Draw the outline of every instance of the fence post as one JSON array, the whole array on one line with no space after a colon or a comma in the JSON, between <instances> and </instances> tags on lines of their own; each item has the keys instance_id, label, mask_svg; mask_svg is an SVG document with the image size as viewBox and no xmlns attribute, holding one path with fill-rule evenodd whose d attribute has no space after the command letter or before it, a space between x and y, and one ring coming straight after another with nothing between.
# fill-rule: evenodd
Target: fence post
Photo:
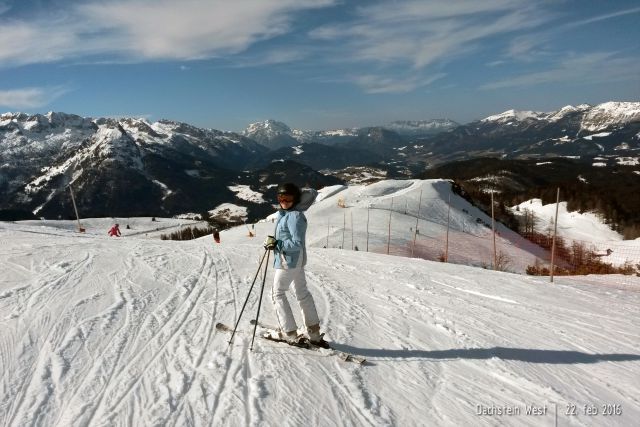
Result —
<instances>
[{"instance_id":1,"label":"fence post","mask_svg":"<svg viewBox=\"0 0 640 427\"><path fill-rule=\"evenodd\" d=\"M343 214L343 227L342 238L342 242L341 249L344 249L344 241L346 225L346 211L344 211Z\"/></svg>"},{"instance_id":2,"label":"fence post","mask_svg":"<svg viewBox=\"0 0 640 427\"><path fill-rule=\"evenodd\" d=\"M354 249L354 238L353 223L353 219L352 210L350 210L350 220L351 234L352 252Z\"/></svg>"},{"instance_id":3,"label":"fence post","mask_svg":"<svg viewBox=\"0 0 640 427\"><path fill-rule=\"evenodd\" d=\"M76 215L78 228L78 232L82 232L82 229L77 208L73 191L71 186L69 183L69 189L71 196L72 201L74 209Z\"/></svg>"},{"instance_id":4,"label":"fence post","mask_svg":"<svg viewBox=\"0 0 640 427\"><path fill-rule=\"evenodd\" d=\"M444 262L448 262L448 246L449 238L450 218L450 203L451 193L449 193L448 200L448 206L447 223L446 240L445 251Z\"/></svg>"},{"instance_id":5,"label":"fence post","mask_svg":"<svg viewBox=\"0 0 640 427\"><path fill-rule=\"evenodd\" d=\"M497 268L497 258L496 243L495 228L494 207L494 193L492 189L491 196L491 208L492 222L493 244L493 269L496 270Z\"/></svg>"},{"instance_id":6,"label":"fence post","mask_svg":"<svg viewBox=\"0 0 640 427\"><path fill-rule=\"evenodd\" d=\"M367 207L367 217L366 236L366 251L368 252L369 234L369 218L370 208L370 204L368 204Z\"/></svg>"},{"instance_id":7,"label":"fence post","mask_svg":"<svg viewBox=\"0 0 640 427\"><path fill-rule=\"evenodd\" d=\"M421 202L423 191L422 186L419 198L419 203L418 210L416 218L416 226L415 226L413 242L412 246L411 257L415 256L414 255L414 252L416 240L418 229L419 213L420 215Z\"/></svg>"},{"instance_id":8,"label":"fence post","mask_svg":"<svg viewBox=\"0 0 640 427\"><path fill-rule=\"evenodd\" d=\"M388 228L388 238L387 251L387 255L389 255L390 251L390 244L391 224L391 218L393 206L393 198L392 196L390 209L389 213Z\"/></svg>"},{"instance_id":9,"label":"fence post","mask_svg":"<svg viewBox=\"0 0 640 427\"><path fill-rule=\"evenodd\" d=\"M326 248L329 248L329 241L330 225L330 221L328 217L327 220L327 231L326 244Z\"/></svg>"},{"instance_id":10,"label":"fence post","mask_svg":"<svg viewBox=\"0 0 640 427\"><path fill-rule=\"evenodd\" d=\"M554 222L554 232L552 242L551 262L550 271L550 282L553 283L554 274L555 254L555 246L557 230L558 215L559 199L560 188L558 186L557 190L556 207Z\"/></svg>"}]
</instances>

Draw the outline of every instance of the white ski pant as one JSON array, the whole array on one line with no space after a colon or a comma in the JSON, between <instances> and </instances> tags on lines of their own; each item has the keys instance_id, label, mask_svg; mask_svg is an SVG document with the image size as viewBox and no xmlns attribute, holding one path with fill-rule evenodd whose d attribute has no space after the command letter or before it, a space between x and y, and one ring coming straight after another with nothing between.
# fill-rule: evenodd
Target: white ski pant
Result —
<instances>
[{"instance_id":1,"label":"white ski pant","mask_svg":"<svg viewBox=\"0 0 640 427\"><path fill-rule=\"evenodd\" d=\"M319 320L315 304L312 296L308 289L303 265L300 258L298 267L286 269L275 269L275 275L272 290L272 298L276 311L280 328L284 333L297 330L297 326L289 303L286 296L286 292L292 283L302 314L302 316L305 327L319 324Z\"/></svg>"}]
</instances>

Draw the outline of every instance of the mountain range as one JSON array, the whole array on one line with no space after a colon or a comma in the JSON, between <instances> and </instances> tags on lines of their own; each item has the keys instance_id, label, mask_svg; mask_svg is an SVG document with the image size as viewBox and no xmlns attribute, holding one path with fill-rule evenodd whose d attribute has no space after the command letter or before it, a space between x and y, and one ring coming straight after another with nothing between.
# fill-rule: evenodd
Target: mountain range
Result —
<instances>
[{"instance_id":1,"label":"mountain range","mask_svg":"<svg viewBox=\"0 0 640 427\"><path fill-rule=\"evenodd\" d=\"M78 208L84 216L109 216L168 215L209 210L224 202L236 201L248 207L251 217L272 208L270 204L238 200L232 187L245 184L256 190L267 191L286 174L285 167L296 171L295 181L319 186L337 183L340 170L356 166L375 168L388 177L409 177L446 162L482 157L498 157L510 159L531 159L563 156L577 158L594 167L618 164L638 164L640 145L640 102L610 102L606 104L570 106L548 113L511 110L463 125L447 120L419 121L396 121L384 126L317 131L299 131L273 119L253 124L240 133L200 128L184 123L166 120L155 122L134 118L87 118L71 114L50 112L46 114L7 113L0 115L0 217L10 218L34 215L47 218L69 217L73 214L68 186L74 189Z\"/></svg>"},{"instance_id":2,"label":"mountain range","mask_svg":"<svg viewBox=\"0 0 640 427\"><path fill-rule=\"evenodd\" d=\"M292 129L284 123L271 119L250 124L241 134L272 149L277 149L303 143L317 143L325 145L332 145L346 142L359 135L367 132L370 127L313 131ZM383 126L373 126L392 131L403 136L426 136L454 129L460 124L448 119L436 119L434 120L404 121L395 121Z\"/></svg>"}]
</instances>

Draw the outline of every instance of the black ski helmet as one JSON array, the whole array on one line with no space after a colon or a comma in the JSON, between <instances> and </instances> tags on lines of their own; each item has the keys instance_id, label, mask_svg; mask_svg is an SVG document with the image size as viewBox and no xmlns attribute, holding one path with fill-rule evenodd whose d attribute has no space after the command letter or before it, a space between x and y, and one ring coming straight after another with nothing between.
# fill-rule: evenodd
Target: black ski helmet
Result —
<instances>
[{"instance_id":1,"label":"black ski helmet","mask_svg":"<svg viewBox=\"0 0 640 427\"><path fill-rule=\"evenodd\" d=\"M294 196L294 205L300 202L301 195L301 191L299 187L294 184L289 182L289 183L278 184L277 194L285 194Z\"/></svg>"}]
</instances>

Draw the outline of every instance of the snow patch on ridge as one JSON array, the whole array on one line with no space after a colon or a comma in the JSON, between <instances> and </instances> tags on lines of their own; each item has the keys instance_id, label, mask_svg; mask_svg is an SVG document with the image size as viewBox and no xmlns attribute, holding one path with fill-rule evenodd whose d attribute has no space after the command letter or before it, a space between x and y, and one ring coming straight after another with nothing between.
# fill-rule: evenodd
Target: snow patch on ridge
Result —
<instances>
[{"instance_id":1,"label":"snow patch on ridge","mask_svg":"<svg viewBox=\"0 0 640 427\"><path fill-rule=\"evenodd\" d=\"M152 180L153 183L160 187L163 191L163 196L162 198L163 200L172 195L174 192L173 190L169 189L169 187L163 183L157 180Z\"/></svg>"},{"instance_id":2,"label":"snow patch on ridge","mask_svg":"<svg viewBox=\"0 0 640 427\"><path fill-rule=\"evenodd\" d=\"M210 217L220 220L225 220L234 223L246 221L247 217L247 207L237 205L229 203L224 203L209 211Z\"/></svg>"},{"instance_id":3,"label":"snow patch on ridge","mask_svg":"<svg viewBox=\"0 0 640 427\"><path fill-rule=\"evenodd\" d=\"M590 141L595 137L596 138L605 137L611 135L611 132L600 132L600 133L584 136L583 138Z\"/></svg>"},{"instance_id":4,"label":"snow patch on ridge","mask_svg":"<svg viewBox=\"0 0 640 427\"><path fill-rule=\"evenodd\" d=\"M537 120L541 118L545 117L545 113L540 112L528 111L520 111L512 109L496 115L493 115L485 118L480 121L485 122L507 122L511 120L522 121L530 119L534 119Z\"/></svg>"},{"instance_id":5,"label":"snow patch on ridge","mask_svg":"<svg viewBox=\"0 0 640 427\"><path fill-rule=\"evenodd\" d=\"M226 187L235 193L237 198L251 202L258 203L266 203L262 193L257 192L252 190L248 185L236 185Z\"/></svg>"},{"instance_id":6,"label":"snow patch on ridge","mask_svg":"<svg viewBox=\"0 0 640 427\"><path fill-rule=\"evenodd\" d=\"M617 164L620 165L631 166L635 166L640 165L640 158L638 157L620 157L616 159Z\"/></svg>"}]
</instances>

